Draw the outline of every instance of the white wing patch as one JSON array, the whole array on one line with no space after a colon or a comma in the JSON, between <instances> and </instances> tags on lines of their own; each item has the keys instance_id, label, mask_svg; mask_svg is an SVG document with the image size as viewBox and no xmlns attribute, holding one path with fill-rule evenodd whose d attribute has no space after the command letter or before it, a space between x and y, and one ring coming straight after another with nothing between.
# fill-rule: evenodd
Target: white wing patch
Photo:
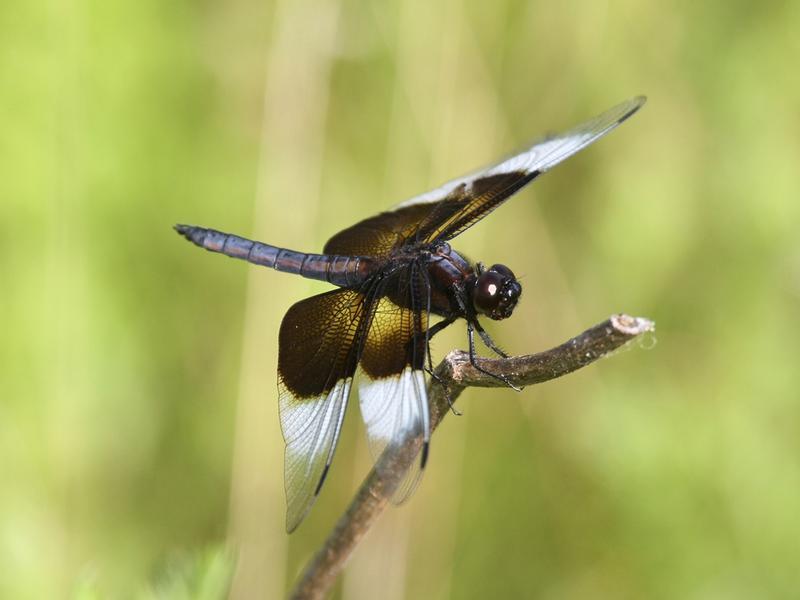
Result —
<instances>
[{"instance_id":1,"label":"white wing patch","mask_svg":"<svg viewBox=\"0 0 800 600\"><path fill-rule=\"evenodd\" d=\"M358 381L361 412L367 431L371 453L376 462L385 449L395 442L399 443L410 437L421 437L426 445L430 441L430 417L425 377L423 371L406 367L401 373L393 377L372 379L361 370ZM401 503L413 493L419 481L424 466L419 459L415 459L404 479L394 493L392 501L397 504Z\"/></svg>"},{"instance_id":2,"label":"white wing patch","mask_svg":"<svg viewBox=\"0 0 800 600\"><path fill-rule=\"evenodd\" d=\"M545 138L525 150L489 167L481 169L462 177L449 181L438 188L414 197L399 204L396 209L416 204L433 203L443 199L462 185L469 186L473 181L487 176L515 172L523 172L527 174L537 171L543 173L602 137L620 124L640 108L646 101L645 97L639 96L622 103L566 132Z\"/></svg>"},{"instance_id":3,"label":"white wing patch","mask_svg":"<svg viewBox=\"0 0 800 600\"><path fill-rule=\"evenodd\" d=\"M327 473L339 436L353 378L348 378L337 382L329 392L318 397L297 399L285 388L281 387L279 402L281 424L286 444L285 453L285 484L287 500L287 531L292 532L301 522L312 506Z\"/></svg>"}]
</instances>

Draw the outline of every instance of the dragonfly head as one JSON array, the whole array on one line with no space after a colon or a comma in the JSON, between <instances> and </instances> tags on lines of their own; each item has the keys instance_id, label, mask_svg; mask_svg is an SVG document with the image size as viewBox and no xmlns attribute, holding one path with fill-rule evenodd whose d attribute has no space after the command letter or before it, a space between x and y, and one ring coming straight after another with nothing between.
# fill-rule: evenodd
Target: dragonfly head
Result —
<instances>
[{"instance_id":1,"label":"dragonfly head","mask_svg":"<svg viewBox=\"0 0 800 600\"><path fill-rule=\"evenodd\" d=\"M511 316L521 294L521 285L509 268L500 264L494 264L487 270L479 270L479 275L472 290L472 302L477 312L486 315L492 319L497 320L505 319Z\"/></svg>"}]
</instances>

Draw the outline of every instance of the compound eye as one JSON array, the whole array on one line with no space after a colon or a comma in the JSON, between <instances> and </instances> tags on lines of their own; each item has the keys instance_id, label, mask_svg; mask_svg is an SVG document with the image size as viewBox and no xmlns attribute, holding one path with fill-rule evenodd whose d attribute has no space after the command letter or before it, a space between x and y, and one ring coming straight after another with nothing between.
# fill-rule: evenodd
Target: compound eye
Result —
<instances>
[{"instance_id":1,"label":"compound eye","mask_svg":"<svg viewBox=\"0 0 800 600\"><path fill-rule=\"evenodd\" d=\"M515 279L514 273L506 266L501 264L495 264L490 267L488 271L493 271L499 273L505 277L511 279Z\"/></svg>"},{"instance_id":2,"label":"compound eye","mask_svg":"<svg viewBox=\"0 0 800 600\"><path fill-rule=\"evenodd\" d=\"M510 269L504 265L496 264L479 276L473 289L473 304L476 311L496 320L508 318L513 312L521 293L521 286Z\"/></svg>"},{"instance_id":3,"label":"compound eye","mask_svg":"<svg viewBox=\"0 0 800 600\"><path fill-rule=\"evenodd\" d=\"M497 271L493 267L479 276L473 294L473 302L477 311L486 314L490 314L498 308L501 298L501 291L505 276Z\"/></svg>"}]
</instances>

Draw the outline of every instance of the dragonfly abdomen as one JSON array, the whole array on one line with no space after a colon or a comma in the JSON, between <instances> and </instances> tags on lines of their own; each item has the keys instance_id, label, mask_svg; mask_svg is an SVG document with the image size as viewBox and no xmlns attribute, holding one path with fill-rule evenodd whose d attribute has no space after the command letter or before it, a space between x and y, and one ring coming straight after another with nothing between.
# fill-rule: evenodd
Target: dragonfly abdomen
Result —
<instances>
[{"instance_id":1,"label":"dragonfly abdomen","mask_svg":"<svg viewBox=\"0 0 800 600\"><path fill-rule=\"evenodd\" d=\"M373 260L367 257L303 253L258 242L235 235L201 227L186 225L175 225L176 231L195 244L208 250L255 264L273 268L278 271L297 274L307 278L324 281L342 287L350 287L360 284L371 275Z\"/></svg>"}]
</instances>

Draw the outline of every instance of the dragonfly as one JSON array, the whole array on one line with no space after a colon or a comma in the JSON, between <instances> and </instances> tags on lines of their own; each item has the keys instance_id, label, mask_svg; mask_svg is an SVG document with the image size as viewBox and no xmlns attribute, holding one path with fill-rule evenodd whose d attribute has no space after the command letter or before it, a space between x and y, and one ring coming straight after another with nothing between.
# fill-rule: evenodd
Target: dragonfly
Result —
<instances>
[{"instance_id":1,"label":"dragonfly","mask_svg":"<svg viewBox=\"0 0 800 600\"><path fill-rule=\"evenodd\" d=\"M507 357L480 324L480 316L499 321L511 316L520 298L523 287L507 265L473 262L449 243L547 171L615 129L643 106L646 97L640 96L628 100L560 134L548 136L500 162L444 184L332 235L319 254L299 252L208 228L179 224L174 228L189 241L209 251L334 285L333 290L301 300L287 310L279 330L278 379L279 415L285 446L286 531L292 533L305 518L321 491L333 459L351 392L355 384L372 455L375 461L389 446L411 438L422 440L411 467L391 498L396 504L406 500L416 488L428 461L431 433L427 386L433 375L429 340L436 334L459 319L465 321L471 362L477 369L475 333L494 354Z\"/></svg>"}]
</instances>

